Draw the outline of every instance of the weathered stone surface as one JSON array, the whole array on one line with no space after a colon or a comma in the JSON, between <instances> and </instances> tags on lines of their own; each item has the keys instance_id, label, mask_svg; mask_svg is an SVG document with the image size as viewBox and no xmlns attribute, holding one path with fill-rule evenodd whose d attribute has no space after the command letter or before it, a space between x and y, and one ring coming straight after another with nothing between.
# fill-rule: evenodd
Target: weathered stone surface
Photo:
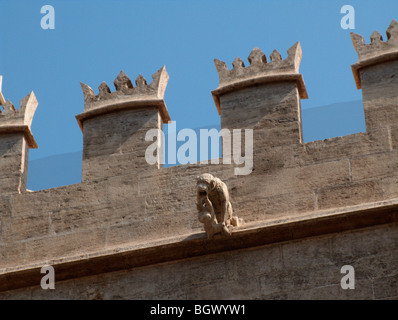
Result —
<instances>
[{"instance_id":1,"label":"weathered stone surface","mask_svg":"<svg viewBox=\"0 0 398 320\"><path fill-rule=\"evenodd\" d=\"M396 149L398 148L398 126L394 125L393 125L391 126L390 127L391 144L391 148L395 150Z\"/></svg>"},{"instance_id":2,"label":"weathered stone surface","mask_svg":"<svg viewBox=\"0 0 398 320\"><path fill-rule=\"evenodd\" d=\"M68 209L79 208L83 206L89 206L94 207L108 202L107 197L106 186L107 182L94 182L90 184L77 184L34 192L18 195L13 195L12 200L12 217L37 215L40 212L44 213L49 212L53 212L62 209Z\"/></svg>"},{"instance_id":3,"label":"weathered stone surface","mask_svg":"<svg viewBox=\"0 0 398 320\"><path fill-rule=\"evenodd\" d=\"M74 231L105 227L110 224L118 222L126 215L119 214L118 210L111 211L111 207L110 204L98 206L83 206L79 208L75 208L54 210L51 214L51 232L57 234L61 234Z\"/></svg>"},{"instance_id":4,"label":"weathered stone surface","mask_svg":"<svg viewBox=\"0 0 398 320\"><path fill-rule=\"evenodd\" d=\"M158 226L163 222L164 218L153 216L146 217L148 218L141 217L134 219L127 219L127 221L122 223L115 224L109 227L107 231L107 246L111 247L123 244L128 244L141 243L141 242L153 240L159 232ZM171 220L169 225L170 229L165 232L162 232L162 236L176 234L177 228L172 224ZM178 219L175 219L174 223L178 221Z\"/></svg>"},{"instance_id":5,"label":"weathered stone surface","mask_svg":"<svg viewBox=\"0 0 398 320\"><path fill-rule=\"evenodd\" d=\"M367 179L372 176L375 177L379 177L392 176L397 175L398 171L398 151L393 151L395 152L391 152L369 155L360 157L356 157L351 160L352 174L353 180L362 180Z\"/></svg>"},{"instance_id":6,"label":"weathered stone surface","mask_svg":"<svg viewBox=\"0 0 398 320\"><path fill-rule=\"evenodd\" d=\"M398 70L398 60L389 61L370 67L362 69L360 71L362 86L362 91L364 108L366 125L367 129L391 125L395 125L397 122L397 111L396 111L398 100L396 93L398 86L398 80L397 76Z\"/></svg>"},{"instance_id":7,"label":"weathered stone surface","mask_svg":"<svg viewBox=\"0 0 398 320\"><path fill-rule=\"evenodd\" d=\"M11 197L5 196L0 196L0 219L3 217L7 217L11 216Z\"/></svg>"},{"instance_id":8,"label":"weathered stone surface","mask_svg":"<svg viewBox=\"0 0 398 320\"><path fill-rule=\"evenodd\" d=\"M380 183L381 183L384 196L385 199L393 199L398 197L398 176L395 175L384 177L380 179Z\"/></svg>"},{"instance_id":9,"label":"weathered stone surface","mask_svg":"<svg viewBox=\"0 0 398 320\"><path fill-rule=\"evenodd\" d=\"M289 300L332 300L369 300L374 299L372 282L369 280L357 280L355 290L343 290L340 284L321 286L304 290L299 290L295 291L287 292L284 299Z\"/></svg>"},{"instance_id":10,"label":"weathered stone surface","mask_svg":"<svg viewBox=\"0 0 398 320\"><path fill-rule=\"evenodd\" d=\"M27 175L28 153L29 147L24 137L23 133L0 134L0 191L2 194L9 193L18 193L26 191Z\"/></svg>"},{"instance_id":11,"label":"weathered stone surface","mask_svg":"<svg viewBox=\"0 0 398 320\"><path fill-rule=\"evenodd\" d=\"M373 279L360 276L356 279L355 290L343 290L339 284L343 275L339 272L343 265L352 263L358 270L358 275L371 274L374 264L383 265L397 234L397 226L385 226L289 243L259 247L248 250L241 250L195 258L126 271L105 274L95 277L82 278L77 281L58 282L55 290L43 290L38 286L29 290L0 293L1 299L19 298L48 299L166 299L170 298L183 299L237 299L241 298L262 299L269 298L286 299L380 299L397 296L396 271L387 277L385 272ZM365 251L367 246L374 252L371 263L355 264L368 259L369 252ZM336 256L337 249L341 253L348 244L350 250L348 255ZM228 270L228 278L225 278L225 270ZM390 253L390 262L395 258ZM385 240L390 244L383 246ZM362 242L366 240L366 247ZM394 270L390 265L389 270Z\"/></svg>"},{"instance_id":12,"label":"weathered stone surface","mask_svg":"<svg viewBox=\"0 0 398 320\"><path fill-rule=\"evenodd\" d=\"M121 175L132 170L137 172L140 167L150 168L145 159L145 152L147 147L154 142L149 141L145 141L145 135L149 129L161 129L161 125L157 108L146 108L121 111L86 120L84 125L83 154L83 181L104 177L110 177L116 175Z\"/></svg>"},{"instance_id":13,"label":"weathered stone surface","mask_svg":"<svg viewBox=\"0 0 398 320\"><path fill-rule=\"evenodd\" d=\"M356 255L361 256L377 255L382 247L385 252L394 251L398 249L398 243L395 237L398 228L392 226L384 228L374 228L367 231L351 233L347 233L333 236L331 239L331 254L334 260L341 263L348 260L352 260ZM371 233L371 239L368 238Z\"/></svg>"},{"instance_id":14,"label":"weathered stone surface","mask_svg":"<svg viewBox=\"0 0 398 320\"><path fill-rule=\"evenodd\" d=\"M377 299L381 299L385 300L388 299L397 300L398 298L397 292L398 282L398 276L396 273L395 275L387 277L382 277L374 279L373 283L374 293L374 298Z\"/></svg>"},{"instance_id":15,"label":"weathered stone surface","mask_svg":"<svg viewBox=\"0 0 398 320\"><path fill-rule=\"evenodd\" d=\"M297 91L297 85L293 82L273 83L250 87L224 94L220 97L221 107L221 127L228 129L235 129L254 128L262 119L265 125L272 127L279 123L292 122L297 122L299 116L298 103L299 99Z\"/></svg>"},{"instance_id":16,"label":"weathered stone surface","mask_svg":"<svg viewBox=\"0 0 398 320\"><path fill-rule=\"evenodd\" d=\"M1 92L2 76L0 82L0 105L3 105L3 111L0 107L0 193L4 194L9 193L20 193L26 191L28 160L28 154L29 148L37 148L37 144L33 137L31 130L31 125L34 114L38 105L38 103L33 91L20 101L20 106L17 111L10 100L5 101Z\"/></svg>"},{"instance_id":17,"label":"weathered stone surface","mask_svg":"<svg viewBox=\"0 0 398 320\"><path fill-rule=\"evenodd\" d=\"M325 161L336 160L374 153L391 151L389 132L387 128L379 128L381 129L374 130L364 133L358 133L346 136L316 141L304 144L304 148L296 148L294 152L294 161L299 165L306 165L312 163L316 163Z\"/></svg>"},{"instance_id":18,"label":"weathered stone surface","mask_svg":"<svg viewBox=\"0 0 398 320\"><path fill-rule=\"evenodd\" d=\"M255 215L256 210L261 209L263 219L265 214L277 214L284 215L296 212L300 212L311 211L315 209L315 194L316 190L330 186L342 185L350 181L349 160L341 160L302 167L292 168L287 168L267 174L256 175L252 174L244 178L231 181L231 191L237 211L242 218L251 220L250 216ZM244 200L248 193L254 201L247 204Z\"/></svg>"},{"instance_id":19,"label":"weathered stone surface","mask_svg":"<svg viewBox=\"0 0 398 320\"><path fill-rule=\"evenodd\" d=\"M148 129L160 129L169 117L163 99L168 77L164 68L157 71L150 86L141 74L134 83L122 72L115 81L116 92L112 92L105 82L100 85L98 94L82 83L86 109L77 118L84 133L83 182L79 184L35 192L26 192L27 150L32 145L27 132L0 132L0 279L18 281L15 274L25 274L25 283L34 284L28 275L45 263L54 263L65 281L58 281L56 291L44 291L38 286L0 294L0 298L77 299L388 299L396 297L397 249L396 200L398 196L398 171L397 152L398 138L397 61L383 48L395 44L396 22L388 30L388 42L383 42L379 33L373 33L370 46L362 46L358 37L353 35L360 57L353 69L362 90L368 132L307 143L302 142L300 99L306 98L304 83L297 69L302 54L298 43L292 47L284 60L276 50L270 55L270 63L257 47L249 56L250 66L246 67L241 59L236 58L230 71L222 61L215 61L221 84L213 93L221 118L221 127L227 129L254 129L253 171L247 175L235 175L234 165L193 164L164 168L160 165L149 165L145 159L145 150L153 141L144 141ZM197 199L196 177L208 173L222 181L230 193L230 208L247 223L231 235L208 240L196 215ZM357 277L356 290L342 290L340 285L342 265L354 265ZM0 122L17 111L9 101L0 115ZM21 102L22 106L35 105L31 94ZM211 205L217 207L218 198L211 200ZM78 271L77 275L68 275L69 270Z\"/></svg>"},{"instance_id":20,"label":"weathered stone surface","mask_svg":"<svg viewBox=\"0 0 398 320\"><path fill-rule=\"evenodd\" d=\"M320 189L317 200L318 200L318 209L334 208L358 204L363 203L368 203L378 201L384 199L383 194L382 187L377 180L366 180L362 182L348 183L344 185L328 187L326 188Z\"/></svg>"},{"instance_id":21,"label":"weathered stone surface","mask_svg":"<svg viewBox=\"0 0 398 320\"><path fill-rule=\"evenodd\" d=\"M79 255L83 253L86 254L105 247L105 241L106 229L95 229L93 230L86 230L70 233L63 234L61 235L49 236L39 239L30 240L25 243L26 247L26 254L25 259L30 263L37 262L50 261L56 259Z\"/></svg>"},{"instance_id":22,"label":"weathered stone surface","mask_svg":"<svg viewBox=\"0 0 398 320\"><path fill-rule=\"evenodd\" d=\"M0 270L5 267L15 267L16 265L20 265L24 263L25 261L25 256L26 244L22 242L15 243L2 243L4 242L0 243Z\"/></svg>"},{"instance_id":23,"label":"weathered stone surface","mask_svg":"<svg viewBox=\"0 0 398 320\"><path fill-rule=\"evenodd\" d=\"M50 214L49 213L45 214L39 214L32 216L13 217L3 218L2 221L1 239L1 243L14 243L20 241L38 237L48 236L50 229Z\"/></svg>"}]
</instances>

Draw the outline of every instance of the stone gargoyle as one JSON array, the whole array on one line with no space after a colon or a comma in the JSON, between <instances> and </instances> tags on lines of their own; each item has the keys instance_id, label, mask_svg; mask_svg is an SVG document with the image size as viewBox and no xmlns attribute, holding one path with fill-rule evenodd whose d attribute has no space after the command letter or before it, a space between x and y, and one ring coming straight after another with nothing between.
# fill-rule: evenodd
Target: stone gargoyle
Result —
<instances>
[{"instance_id":1,"label":"stone gargoyle","mask_svg":"<svg viewBox=\"0 0 398 320\"><path fill-rule=\"evenodd\" d=\"M225 183L218 178L208 173L197 176L197 202L198 218L200 222L204 224L204 228L207 234L208 238L213 238L214 234L231 235L234 227L237 227L244 222L236 216L233 215L233 210L230 201L228 189Z\"/></svg>"}]
</instances>

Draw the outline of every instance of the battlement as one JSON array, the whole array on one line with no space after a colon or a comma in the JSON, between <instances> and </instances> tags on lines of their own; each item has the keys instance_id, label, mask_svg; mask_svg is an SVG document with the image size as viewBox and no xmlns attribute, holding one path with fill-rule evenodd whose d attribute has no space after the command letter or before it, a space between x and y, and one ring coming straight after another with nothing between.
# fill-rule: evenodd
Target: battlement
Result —
<instances>
[{"instance_id":1,"label":"battlement","mask_svg":"<svg viewBox=\"0 0 398 320\"><path fill-rule=\"evenodd\" d=\"M82 130L84 120L95 115L108 113L110 111L133 108L138 106L149 105L154 105L158 106L163 123L167 123L171 121L167 108L163 99L169 78L165 65L152 75L153 81L148 86L146 79L140 74L135 81L136 86L135 88L129 78L122 70L114 81L116 91L112 92L106 83L102 82L99 87L99 92L96 96L91 87L81 82L81 86L83 91L85 105L84 106L84 112L76 116L76 118Z\"/></svg>"},{"instance_id":2,"label":"battlement","mask_svg":"<svg viewBox=\"0 0 398 320\"><path fill-rule=\"evenodd\" d=\"M37 144L32 134L31 130L31 126L34 114L38 105L38 102L35 95L33 91L23 98L20 102L20 107L16 110L13 104L10 100L5 101L1 89L2 76L0 76L0 105L3 105L3 111L0 107L0 133L23 132L28 143L30 148L38 148Z\"/></svg>"},{"instance_id":3,"label":"battlement","mask_svg":"<svg viewBox=\"0 0 398 320\"><path fill-rule=\"evenodd\" d=\"M245 87L269 82L288 81L297 81L299 91L301 99L307 99L308 97L304 82L302 75L298 73L302 55L301 44L297 42L287 51L288 55L286 59L282 59L281 54L275 49L270 56L270 62L267 62L266 56L259 48L255 47L247 58L250 64L247 68L243 61L238 57L232 62L233 68L228 70L226 63L215 58L214 62L219 76L219 87L211 92L219 114L221 114L220 109L220 104L219 95Z\"/></svg>"},{"instance_id":4,"label":"battlement","mask_svg":"<svg viewBox=\"0 0 398 320\"><path fill-rule=\"evenodd\" d=\"M163 168L159 160L163 142L160 136L147 140L148 132L158 132L170 119L163 97L169 76L164 67L155 73L151 85L139 74L134 86L123 70L114 82L116 91L112 93L106 83L101 83L97 96L89 86L82 84L85 111L76 117L83 132L83 166L81 183L52 189L26 192L28 147L25 130L29 129L37 103L33 92L24 98L18 111L7 100L0 117L0 153L0 291L32 285L32 276L43 264L55 264L61 281L101 273L144 267L135 273L139 282L128 282L133 287L160 285L174 282L167 272L156 271L154 280L145 280L149 268L170 268L173 272L181 259L192 258L193 265L210 253L267 245L257 250L269 250L273 245L278 255L282 251L274 245L293 245L282 256L296 271L298 255L305 251L304 263L311 261L319 278L324 279L324 272L312 258L326 252L321 262L330 267L330 256L336 256L339 267L349 261L340 259L340 245L334 241L342 233L367 228L362 242L347 245L344 235L340 243L351 260L351 253L358 248L358 259L368 258L368 241L373 237L375 255L387 244L396 251L396 237L398 193L398 84L397 24L395 19L387 30L388 40L385 44L377 34L372 35L372 43L368 46L353 36L360 60L352 66L362 91L366 125L366 132L306 143L301 140L301 99L307 98L303 77L298 71L302 54L299 42L292 46L284 60L276 50L270 56L270 63L258 47L252 50L247 68L240 58L235 59L232 70L228 70L224 61L214 60L220 79L219 87L212 92L221 119L221 128L253 133L252 155L253 165L249 174L237 176L232 163L205 164L201 163ZM207 172L225 183L234 214L246 222L242 229L237 228L229 237L207 240L197 214L196 177ZM237 250L215 265L214 256L190 269L181 263L183 287L193 278L191 271L199 273L200 285L208 285L209 274L223 285L231 279L225 279L224 261L240 262ZM269 271L264 282L274 278L274 270L269 264L279 260L272 254L259 261L257 253L244 263L245 278L239 278L241 270L234 271L240 282L237 293L262 266ZM309 247L297 250L292 241L313 236L320 250ZM287 291L291 291L293 271L279 273L276 278L287 279ZM148 149L158 156L152 165L145 160ZM339 247L335 255L327 252L332 246ZM313 285L318 289L328 287L321 282ZM160 291L177 290L165 285ZM393 269L397 263L394 259L387 269ZM175 261L160 267L156 263ZM79 282L75 287L87 292ZM149 297L157 296L158 292L150 291ZM376 227L383 231L378 233L369 227ZM26 128L15 133L8 130ZM210 285L207 292L217 291ZM334 238L324 243L325 236ZM356 260L362 268L364 260ZM25 275L22 281L16 276ZM374 261L372 256L367 266Z\"/></svg>"},{"instance_id":5,"label":"battlement","mask_svg":"<svg viewBox=\"0 0 398 320\"><path fill-rule=\"evenodd\" d=\"M385 61L395 60L398 56L398 22L394 19L386 30L387 40L383 42L383 37L379 32L375 30L370 37L370 44L365 44L364 37L355 33L351 32L352 41L358 55L358 62L352 65L352 69L357 88L361 90L361 79L359 73L359 69Z\"/></svg>"}]
</instances>

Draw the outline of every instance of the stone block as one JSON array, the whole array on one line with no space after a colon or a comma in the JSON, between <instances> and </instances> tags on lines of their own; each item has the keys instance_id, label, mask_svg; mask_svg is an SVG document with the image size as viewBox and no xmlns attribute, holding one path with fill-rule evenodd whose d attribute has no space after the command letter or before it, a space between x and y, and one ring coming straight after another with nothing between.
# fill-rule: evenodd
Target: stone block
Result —
<instances>
[{"instance_id":1,"label":"stone block","mask_svg":"<svg viewBox=\"0 0 398 320\"><path fill-rule=\"evenodd\" d=\"M246 279L252 277L254 278L260 275L275 272L275 273L283 269L283 255L281 247L277 245L271 245L258 248L254 248L243 250L241 250L234 255L233 256L234 264L234 268L236 275L236 279Z\"/></svg>"},{"instance_id":2,"label":"stone block","mask_svg":"<svg viewBox=\"0 0 398 320\"><path fill-rule=\"evenodd\" d=\"M189 234L192 230L191 228L192 220L197 219L196 215L192 214L192 217L189 217L189 213L185 212L178 214L171 214L165 210L162 214L135 210L137 211L132 211L126 208L124 211L126 215L124 219L119 219L119 222L109 226L107 233L107 245L109 247L124 243L141 243L151 241L155 241L167 238L180 236Z\"/></svg>"},{"instance_id":3,"label":"stone block","mask_svg":"<svg viewBox=\"0 0 398 320\"><path fill-rule=\"evenodd\" d=\"M398 60L393 60L391 61L386 61L360 70L360 74L362 86L362 91L365 115L366 126L368 130L372 128L397 124L398 114L398 95L396 94L398 86L398 80L397 76L398 70Z\"/></svg>"},{"instance_id":4,"label":"stone block","mask_svg":"<svg viewBox=\"0 0 398 320\"><path fill-rule=\"evenodd\" d=\"M11 214L11 201L12 201L10 196L0 196L0 219L3 217L9 217Z\"/></svg>"},{"instance_id":5,"label":"stone block","mask_svg":"<svg viewBox=\"0 0 398 320\"><path fill-rule=\"evenodd\" d=\"M315 141L304 144L304 147L297 147L295 151L295 157L297 165L305 165L327 161L338 160L358 156L376 153L386 152L391 150L389 132L388 128L379 128L363 133L358 133L345 136L322 140Z\"/></svg>"},{"instance_id":6,"label":"stone block","mask_svg":"<svg viewBox=\"0 0 398 320\"><path fill-rule=\"evenodd\" d=\"M263 213L261 218L264 218L264 214L287 214L299 212L311 211L315 209L315 199L314 197L316 190L330 186L346 184L350 181L349 166L349 160L345 160L329 162L293 168L285 168L278 171L273 171L268 174L258 175L251 175L231 181L230 186L230 190L233 203L236 203L235 207L247 213L249 220L253 210L259 210ZM249 204L244 200L249 194L252 200ZM259 213L258 219L262 213Z\"/></svg>"},{"instance_id":7,"label":"stone block","mask_svg":"<svg viewBox=\"0 0 398 320\"><path fill-rule=\"evenodd\" d=\"M26 242L26 260L31 263L48 262L52 260L70 257L79 256L103 249L105 246L105 241L106 229L94 229L92 230L86 230L58 235L55 235L39 239L30 240Z\"/></svg>"},{"instance_id":8,"label":"stone block","mask_svg":"<svg viewBox=\"0 0 398 320\"><path fill-rule=\"evenodd\" d=\"M385 300L390 298L394 300L397 300L398 296L398 276L396 273L395 275L387 277L382 277L375 279L374 279L373 283L374 291L374 295L375 299L380 299Z\"/></svg>"},{"instance_id":9,"label":"stone block","mask_svg":"<svg viewBox=\"0 0 398 320\"><path fill-rule=\"evenodd\" d=\"M126 174L133 172L138 172L139 168L143 167L158 168L155 166L150 166L145 159L145 152L147 147L154 142L149 141L145 141L145 135L149 129L161 129L161 121L157 107L145 108L119 111L88 119L84 123L83 172L83 181L104 177L109 177Z\"/></svg>"},{"instance_id":10,"label":"stone block","mask_svg":"<svg viewBox=\"0 0 398 320\"><path fill-rule=\"evenodd\" d=\"M398 250L385 251L380 247L380 253L373 255L359 257L354 261L350 264L355 268L355 279L372 279L384 277L389 277L394 276L398 274L396 267L398 264Z\"/></svg>"},{"instance_id":11,"label":"stone block","mask_svg":"<svg viewBox=\"0 0 398 320\"><path fill-rule=\"evenodd\" d=\"M373 300L373 292L372 281L363 279L355 282L355 289L349 289L343 290L340 284L323 286L312 288L305 290L294 290L287 292L286 299L289 300Z\"/></svg>"},{"instance_id":12,"label":"stone block","mask_svg":"<svg viewBox=\"0 0 398 320\"><path fill-rule=\"evenodd\" d=\"M12 216L23 216L34 215L40 212L48 212L57 211L61 209L66 209L79 208L83 206L94 206L108 203L108 199L106 187L108 182L104 181L94 181L91 183L77 184L56 188L27 193L22 195L14 195L12 199Z\"/></svg>"},{"instance_id":13,"label":"stone block","mask_svg":"<svg viewBox=\"0 0 398 320\"><path fill-rule=\"evenodd\" d=\"M334 265L328 265L325 267L318 267L316 266L311 268L297 269L292 268L277 272L261 275L260 280L261 294L266 296L273 294L288 294L294 292L300 291L323 286L327 286L339 284L341 279L340 268Z\"/></svg>"},{"instance_id":14,"label":"stone block","mask_svg":"<svg viewBox=\"0 0 398 320\"><path fill-rule=\"evenodd\" d=\"M368 203L383 200L384 198L382 187L377 180L363 180L365 181L358 182L348 183L344 185L333 186L320 189L318 195L318 209L336 208L353 205L364 203Z\"/></svg>"},{"instance_id":15,"label":"stone block","mask_svg":"<svg viewBox=\"0 0 398 320\"><path fill-rule=\"evenodd\" d=\"M187 294L187 299L202 300L234 300L257 299L259 298L260 286L259 279L256 277L250 277L246 278L242 278L227 282L223 281L217 281L208 285L201 286L194 288L189 288Z\"/></svg>"},{"instance_id":16,"label":"stone block","mask_svg":"<svg viewBox=\"0 0 398 320\"><path fill-rule=\"evenodd\" d=\"M391 144L391 148L394 150L398 149L398 126L396 125L392 125L390 126Z\"/></svg>"},{"instance_id":17,"label":"stone block","mask_svg":"<svg viewBox=\"0 0 398 320\"><path fill-rule=\"evenodd\" d=\"M24 137L24 133L12 133L8 134L0 134L0 192L4 194L7 193L18 193L26 191L27 173L27 167L29 147Z\"/></svg>"},{"instance_id":18,"label":"stone block","mask_svg":"<svg viewBox=\"0 0 398 320\"><path fill-rule=\"evenodd\" d=\"M359 257L375 255L379 253L386 253L396 251L398 247L397 237L398 231L397 227L391 226L387 226L385 227L377 227L336 235L331 237L331 251L333 259L337 263L343 265L353 261Z\"/></svg>"},{"instance_id":19,"label":"stone block","mask_svg":"<svg viewBox=\"0 0 398 320\"><path fill-rule=\"evenodd\" d=\"M4 217L2 221L1 243L11 243L19 241L27 240L33 238L48 236L50 231L50 213L38 213L38 214L30 216Z\"/></svg>"},{"instance_id":20,"label":"stone block","mask_svg":"<svg viewBox=\"0 0 398 320\"><path fill-rule=\"evenodd\" d=\"M12 243L1 243L0 246L0 273L2 268L19 266L23 265L26 261L25 259L26 245L24 242L20 242L14 243L16 242Z\"/></svg>"},{"instance_id":21,"label":"stone block","mask_svg":"<svg viewBox=\"0 0 398 320\"><path fill-rule=\"evenodd\" d=\"M283 259L283 264L284 270L308 269L309 270L316 267L323 268L334 265L330 250L330 239L326 238L320 238L318 239L308 239L296 241L284 244L281 244L281 247Z\"/></svg>"},{"instance_id":22,"label":"stone block","mask_svg":"<svg viewBox=\"0 0 398 320\"><path fill-rule=\"evenodd\" d=\"M382 186L384 197L386 199L393 199L398 197L398 176L393 176L391 177L387 176L382 178L380 178L380 183Z\"/></svg>"},{"instance_id":23,"label":"stone block","mask_svg":"<svg viewBox=\"0 0 398 320\"><path fill-rule=\"evenodd\" d=\"M115 217L117 212L110 207L111 206L86 206L79 208L72 208L68 209L66 208L55 210L50 214L51 222L51 232L57 234L62 234L70 232L74 232L80 230L87 230L89 229L103 226L104 227L110 223L117 221L122 218L119 216Z\"/></svg>"},{"instance_id":24,"label":"stone block","mask_svg":"<svg viewBox=\"0 0 398 320\"><path fill-rule=\"evenodd\" d=\"M232 129L253 128L261 120L273 125L279 122L291 122L298 121L298 94L297 87L295 82L282 82L278 83L272 83L249 87L227 93L220 97L221 109L221 128ZM245 114L244 118L241 114Z\"/></svg>"},{"instance_id":25,"label":"stone block","mask_svg":"<svg viewBox=\"0 0 398 320\"><path fill-rule=\"evenodd\" d=\"M353 181L362 180L373 178L385 177L398 176L398 152L390 152L368 155L360 157L356 157L351 160L352 173L352 177Z\"/></svg>"}]
</instances>

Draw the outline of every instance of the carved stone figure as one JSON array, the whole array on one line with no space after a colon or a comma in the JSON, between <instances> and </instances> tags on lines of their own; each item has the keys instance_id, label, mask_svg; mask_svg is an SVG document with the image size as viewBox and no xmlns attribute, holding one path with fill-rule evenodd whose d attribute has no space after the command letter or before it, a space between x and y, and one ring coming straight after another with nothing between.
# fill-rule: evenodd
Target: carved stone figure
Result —
<instances>
[{"instance_id":1,"label":"carved stone figure","mask_svg":"<svg viewBox=\"0 0 398 320\"><path fill-rule=\"evenodd\" d=\"M207 173L197 176L197 200L198 218L200 222L204 224L205 231L210 239L216 234L220 233L223 235L231 235L234 227L238 227L243 221L233 214L233 210L229 198L229 193L226 184L219 179Z\"/></svg>"}]
</instances>

